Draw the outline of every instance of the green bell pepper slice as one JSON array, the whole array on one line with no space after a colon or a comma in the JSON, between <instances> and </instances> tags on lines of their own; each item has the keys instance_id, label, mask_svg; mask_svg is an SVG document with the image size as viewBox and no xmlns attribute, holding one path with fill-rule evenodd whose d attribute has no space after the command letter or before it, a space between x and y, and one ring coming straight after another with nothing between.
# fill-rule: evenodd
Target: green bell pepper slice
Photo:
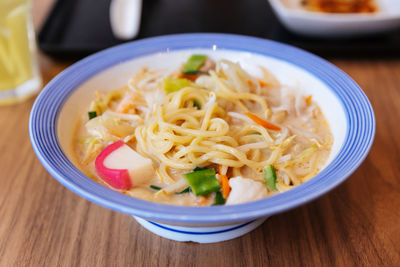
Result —
<instances>
[{"instance_id":1,"label":"green bell pepper slice","mask_svg":"<svg viewBox=\"0 0 400 267\"><path fill-rule=\"evenodd\" d=\"M165 78L163 81L163 86L164 90L166 93L170 93L175 92L181 90L181 89L192 85L192 84L188 79L182 78Z\"/></svg>"},{"instance_id":2,"label":"green bell pepper slice","mask_svg":"<svg viewBox=\"0 0 400 267\"><path fill-rule=\"evenodd\" d=\"M216 191L215 202L213 205L214 206L219 205L223 205L225 204L225 200L220 191L218 191L217 193Z\"/></svg>"},{"instance_id":3,"label":"green bell pepper slice","mask_svg":"<svg viewBox=\"0 0 400 267\"><path fill-rule=\"evenodd\" d=\"M182 72L185 74L197 74L199 69L205 62L207 58L207 56L205 55L197 55L195 54L190 57L184 65L182 69Z\"/></svg>"},{"instance_id":4,"label":"green bell pepper slice","mask_svg":"<svg viewBox=\"0 0 400 267\"><path fill-rule=\"evenodd\" d=\"M269 189L273 191L277 191L276 184L276 175L274 167L270 163L270 165L265 166L263 170L264 174L264 178L266 185Z\"/></svg>"},{"instance_id":5,"label":"green bell pepper slice","mask_svg":"<svg viewBox=\"0 0 400 267\"><path fill-rule=\"evenodd\" d=\"M221 187L216 177L214 169L203 169L205 170L192 171L194 172L184 174L184 176L188 182L192 191L193 191L196 196L202 196L207 195L213 192L219 191Z\"/></svg>"}]
</instances>

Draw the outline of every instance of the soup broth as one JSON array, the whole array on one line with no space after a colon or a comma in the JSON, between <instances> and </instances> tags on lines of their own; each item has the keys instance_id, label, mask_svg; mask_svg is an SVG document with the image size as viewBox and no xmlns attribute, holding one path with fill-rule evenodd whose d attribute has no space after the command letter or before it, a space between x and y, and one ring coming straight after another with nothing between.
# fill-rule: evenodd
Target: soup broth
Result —
<instances>
[{"instance_id":1,"label":"soup broth","mask_svg":"<svg viewBox=\"0 0 400 267\"><path fill-rule=\"evenodd\" d=\"M333 137L329 126L320 109L310 95L302 95L296 88L282 84L266 68L261 68L263 75L258 78L249 74L238 64L227 60L214 61L205 55L193 55L177 70L151 70L144 68L136 72L125 86L108 93L97 92L87 110L79 120L73 144L80 167L89 177L108 187L130 196L150 201L174 205L200 206L237 204L256 200L283 192L309 180L323 168L329 156L333 142Z\"/></svg>"}]
</instances>

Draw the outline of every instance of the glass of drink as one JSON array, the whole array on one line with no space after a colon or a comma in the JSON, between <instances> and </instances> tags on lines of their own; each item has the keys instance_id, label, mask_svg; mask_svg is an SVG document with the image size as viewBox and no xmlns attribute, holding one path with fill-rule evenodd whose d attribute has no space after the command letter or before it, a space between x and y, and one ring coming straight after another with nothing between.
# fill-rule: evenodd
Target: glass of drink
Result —
<instances>
[{"instance_id":1,"label":"glass of drink","mask_svg":"<svg viewBox=\"0 0 400 267\"><path fill-rule=\"evenodd\" d=\"M41 86L41 78L38 70L36 44L31 15L31 6L29 0L0 0L0 105L10 104L22 101L37 92Z\"/></svg>"}]
</instances>

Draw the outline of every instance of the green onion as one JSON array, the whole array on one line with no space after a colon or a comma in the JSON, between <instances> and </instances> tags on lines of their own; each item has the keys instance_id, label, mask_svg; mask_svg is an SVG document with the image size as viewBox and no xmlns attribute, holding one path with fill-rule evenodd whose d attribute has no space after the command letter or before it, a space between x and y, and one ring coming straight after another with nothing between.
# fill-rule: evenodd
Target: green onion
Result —
<instances>
[{"instance_id":1,"label":"green onion","mask_svg":"<svg viewBox=\"0 0 400 267\"><path fill-rule=\"evenodd\" d=\"M182 194L191 192L191 190L190 186L188 187L183 190L179 192L174 193L176 194Z\"/></svg>"},{"instance_id":2,"label":"green onion","mask_svg":"<svg viewBox=\"0 0 400 267\"><path fill-rule=\"evenodd\" d=\"M223 197L221 192L219 190L217 193L216 191L215 202L213 205L221 205L225 204L225 199Z\"/></svg>"},{"instance_id":3,"label":"green onion","mask_svg":"<svg viewBox=\"0 0 400 267\"><path fill-rule=\"evenodd\" d=\"M193 106L197 108L197 109L201 109L201 105L200 104L197 100L193 100Z\"/></svg>"},{"instance_id":4,"label":"green onion","mask_svg":"<svg viewBox=\"0 0 400 267\"><path fill-rule=\"evenodd\" d=\"M200 196L207 195L213 192L219 191L221 187L216 177L214 169L203 169L205 170L200 170L189 173L184 174L184 176L188 182L192 190L196 196Z\"/></svg>"},{"instance_id":5,"label":"green onion","mask_svg":"<svg viewBox=\"0 0 400 267\"><path fill-rule=\"evenodd\" d=\"M93 118L97 117L97 112L95 111L89 111L88 114L89 120L93 119Z\"/></svg>"},{"instance_id":6,"label":"green onion","mask_svg":"<svg viewBox=\"0 0 400 267\"><path fill-rule=\"evenodd\" d=\"M205 168L197 167L192 171L194 171L207 170Z\"/></svg>"},{"instance_id":7,"label":"green onion","mask_svg":"<svg viewBox=\"0 0 400 267\"><path fill-rule=\"evenodd\" d=\"M270 190L275 191L277 190L276 185L276 175L274 167L270 163L270 165L265 166L263 172L264 170L264 177L266 185Z\"/></svg>"},{"instance_id":8,"label":"green onion","mask_svg":"<svg viewBox=\"0 0 400 267\"><path fill-rule=\"evenodd\" d=\"M165 78L163 81L164 92L169 93L175 92L181 90L181 89L192 85L192 84L188 79L182 78Z\"/></svg>"},{"instance_id":9,"label":"green onion","mask_svg":"<svg viewBox=\"0 0 400 267\"><path fill-rule=\"evenodd\" d=\"M205 55L192 55L183 66L182 71L185 74L197 74L199 69L205 62L207 58L207 56Z\"/></svg>"},{"instance_id":10,"label":"green onion","mask_svg":"<svg viewBox=\"0 0 400 267\"><path fill-rule=\"evenodd\" d=\"M158 191L162 189L162 188L154 185L150 185L150 188Z\"/></svg>"}]
</instances>

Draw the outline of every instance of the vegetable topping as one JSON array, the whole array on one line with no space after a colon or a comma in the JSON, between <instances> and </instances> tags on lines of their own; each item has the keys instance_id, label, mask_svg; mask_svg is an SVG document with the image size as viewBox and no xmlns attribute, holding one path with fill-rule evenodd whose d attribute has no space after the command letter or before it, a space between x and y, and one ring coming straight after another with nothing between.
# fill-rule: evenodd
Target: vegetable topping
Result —
<instances>
[{"instance_id":1,"label":"vegetable topping","mask_svg":"<svg viewBox=\"0 0 400 267\"><path fill-rule=\"evenodd\" d=\"M199 70L201 67L205 62L207 58L207 56L205 55L192 55L187 61L184 65L182 69L182 73L190 75L197 74L198 74Z\"/></svg>"},{"instance_id":2,"label":"vegetable topping","mask_svg":"<svg viewBox=\"0 0 400 267\"><path fill-rule=\"evenodd\" d=\"M165 78L163 81L164 90L166 93L170 93L175 92L181 90L181 89L192 85L192 84L188 79L182 78Z\"/></svg>"},{"instance_id":3,"label":"vegetable topping","mask_svg":"<svg viewBox=\"0 0 400 267\"><path fill-rule=\"evenodd\" d=\"M251 113L245 113L246 117L247 116L256 123L268 129L272 130L276 130L278 131L282 129L280 127L276 125L266 121Z\"/></svg>"},{"instance_id":4,"label":"vegetable topping","mask_svg":"<svg viewBox=\"0 0 400 267\"><path fill-rule=\"evenodd\" d=\"M221 205L225 204L225 199L220 191L218 191L217 193L216 191L215 202L213 205Z\"/></svg>"},{"instance_id":5,"label":"vegetable topping","mask_svg":"<svg viewBox=\"0 0 400 267\"><path fill-rule=\"evenodd\" d=\"M216 177L214 169L203 169L205 170L192 171L194 172L184 174L184 176L188 182L192 190L196 196L202 196L210 194L210 193L218 191L221 187Z\"/></svg>"},{"instance_id":6,"label":"vegetable topping","mask_svg":"<svg viewBox=\"0 0 400 267\"><path fill-rule=\"evenodd\" d=\"M264 167L264 176L265 182L268 188L272 191L277 191L276 184L276 175L274 167L271 164Z\"/></svg>"},{"instance_id":7,"label":"vegetable topping","mask_svg":"<svg viewBox=\"0 0 400 267\"><path fill-rule=\"evenodd\" d=\"M227 175L222 173L221 168L222 170L222 166L220 164L218 170L219 170L219 174L222 190L222 195L224 199L227 199L230 193L231 189L229 185L229 181Z\"/></svg>"},{"instance_id":8,"label":"vegetable topping","mask_svg":"<svg viewBox=\"0 0 400 267\"><path fill-rule=\"evenodd\" d=\"M88 114L89 120L93 119L93 118L97 117L97 112L95 111L89 111Z\"/></svg>"}]
</instances>

